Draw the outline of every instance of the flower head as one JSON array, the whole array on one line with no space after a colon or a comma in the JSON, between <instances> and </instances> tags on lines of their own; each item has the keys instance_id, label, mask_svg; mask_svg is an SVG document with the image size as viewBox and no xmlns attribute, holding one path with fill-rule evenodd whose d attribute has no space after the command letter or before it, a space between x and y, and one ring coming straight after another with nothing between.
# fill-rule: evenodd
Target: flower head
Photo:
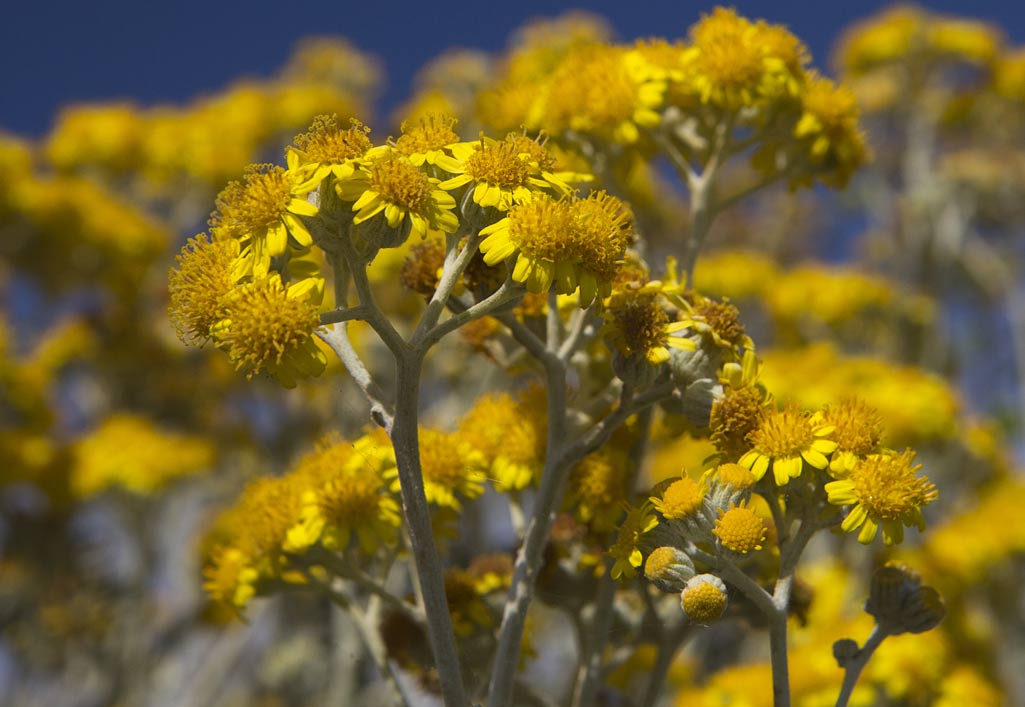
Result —
<instances>
[{"instance_id":1,"label":"flower head","mask_svg":"<svg viewBox=\"0 0 1025 707\"><path fill-rule=\"evenodd\" d=\"M457 175L439 185L446 190L454 190L473 183L472 200L481 207L493 207L501 211L507 211L514 205L529 201L540 191L564 195L572 193L572 188L557 175L547 170L548 161L545 148L538 143L528 146L522 136L511 134L505 140L499 141L482 136L479 141L456 144L450 147L455 157L461 164L451 171Z\"/></svg>"},{"instance_id":2,"label":"flower head","mask_svg":"<svg viewBox=\"0 0 1025 707\"><path fill-rule=\"evenodd\" d=\"M661 497L652 497L650 500L654 508L668 520L678 520L692 517L699 513L703 507L705 496L705 489L703 485L687 476L673 482L662 492Z\"/></svg>"},{"instance_id":3,"label":"flower head","mask_svg":"<svg viewBox=\"0 0 1025 707\"><path fill-rule=\"evenodd\" d=\"M725 611L728 601L728 597L726 587L722 580L712 574L700 574L689 580L681 593L681 606L688 621L697 624L706 625L714 622L720 618Z\"/></svg>"},{"instance_id":4,"label":"flower head","mask_svg":"<svg viewBox=\"0 0 1025 707\"><path fill-rule=\"evenodd\" d=\"M313 339L313 332L320 325L319 308L323 295L323 280L318 278L305 279L285 287L276 272L237 286L223 297L223 318L212 327L211 332L218 345L227 351L237 370L244 371L248 377L267 371L288 387L294 387L298 378L319 376L326 366L327 358Z\"/></svg>"},{"instance_id":5,"label":"flower head","mask_svg":"<svg viewBox=\"0 0 1025 707\"><path fill-rule=\"evenodd\" d=\"M223 299L235 284L240 244L234 240L210 241L206 234L200 234L189 240L176 258L177 268L171 269L169 276L170 303L168 308L169 316L179 338L183 343L192 344L202 343L209 339L211 327L223 317Z\"/></svg>"},{"instance_id":6,"label":"flower head","mask_svg":"<svg viewBox=\"0 0 1025 707\"><path fill-rule=\"evenodd\" d=\"M847 475L854 467L859 459L878 451L883 429L882 420L877 410L858 398L846 398L839 403L827 406L813 417L834 429L832 439L837 442L838 446L832 457L829 468L831 473L838 478Z\"/></svg>"},{"instance_id":7,"label":"flower head","mask_svg":"<svg viewBox=\"0 0 1025 707\"><path fill-rule=\"evenodd\" d=\"M608 447L588 455L575 466L571 472L569 486L564 505L567 509L572 511L578 520L590 526L593 530L601 532L612 530L623 514L622 505L628 494L628 486L632 476L633 465L626 453Z\"/></svg>"},{"instance_id":8,"label":"flower head","mask_svg":"<svg viewBox=\"0 0 1025 707\"><path fill-rule=\"evenodd\" d=\"M656 127L660 121L659 111L667 85L640 55L627 49L605 45L589 45L571 53L554 73L544 94L542 123L555 134L570 130L591 135L612 142L629 145L637 142L641 136L640 127Z\"/></svg>"},{"instance_id":9,"label":"flower head","mask_svg":"<svg viewBox=\"0 0 1025 707\"><path fill-rule=\"evenodd\" d=\"M713 534L718 538L721 545L728 550L739 555L745 555L753 551L761 549L767 533L763 519L751 508L744 506L735 506L722 513L716 524Z\"/></svg>"},{"instance_id":10,"label":"flower head","mask_svg":"<svg viewBox=\"0 0 1025 707\"><path fill-rule=\"evenodd\" d=\"M891 451L869 455L855 466L848 478L827 483L825 487L829 502L835 505L853 506L841 526L846 533L859 529L858 540L865 545L871 543L881 526L885 545L899 544L903 539L903 526L915 526L921 531L925 525L920 508L936 499L938 495L935 485L926 478L916 476L922 465L914 465L914 452L906 450L900 454Z\"/></svg>"},{"instance_id":11,"label":"flower head","mask_svg":"<svg viewBox=\"0 0 1025 707\"><path fill-rule=\"evenodd\" d=\"M782 486L801 475L804 462L817 469L825 469L828 464L827 454L831 454L837 447L837 443L827 438L834 432L832 427L812 420L793 404L788 404L784 409L767 412L760 425L749 436L752 448L739 459L739 464L750 470L760 480L771 467L777 485Z\"/></svg>"},{"instance_id":12,"label":"flower head","mask_svg":"<svg viewBox=\"0 0 1025 707\"><path fill-rule=\"evenodd\" d=\"M253 165L248 168L242 182L233 181L217 196L216 209L210 220L210 231L215 240L229 238L238 240L242 246L249 246L255 259L254 264L257 275L266 274L272 257L283 255L286 251L290 236L299 248L312 245L312 236L300 217L316 216L319 210L307 201L301 184L281 167L273 165Z\"/></svg>"},{"instance_id":13,"label":"flower head","mask_svg":"<svg viewBox=\"0 0 1025 707\"><path fill-rule=\"evenodd\" d=\"M338 552L347 550L353 535L358 539L359 546L366 554L372 554L380 546L394 543L401 520L400 507L389 491L384 473L395 467L393 450L386 437L380 434L370 434L353 442L331 439L325 440L316 451L302 458L291 473L297 484L303 487L299 522L288 531L284 548L288 552L301 551L320 541L326 549Z\"/></svg>"},{"instance_id":14,"label":"flower head","mask_svg":"<svg viewBox=\"0 0 1025 707\"><path fill-rule=\"evenodd\" d=\"M529 292L546 293L554 286L559 294L572 294L579 288L580 305L585 308L599 295L609 295L616 268L632 238L632 215L626 205L601 191L582 200L555 199L546 195L539 195L524 203L513 206L505 218L481 230L484 239L479 246L487 265L494 265L516 255L512 278L525 284Z\"/></svg>"},{"instance_id":15,"label":"flower head","mask_svg":"<svg viewBox=\"0 0 1025 707\"><path fill-rule=\"evenodd\" d=\"M631 509L621 524L617 535L617 539L609 551L609 555L615 559L611 572L612 579L632 578L637 575L636 569L642 565L644 557L640 548L644 535L659 525L658 517L652 512L652 508L647 502L639 507Z\"/></svg>"},{"instance_id":16,"label":"flower head","mask_svg":"<svg viewBox=\"0 0 1025 707\"><path fill-rule=\"evenodd\" d=\"M401 136L393 143L394 150L415 165L420 166L424 164L434 165L449 173L456 173L460 171L460 163L451 154L451 146L460 141L454 129L458 121L452 116L431 113L421 118L417 123L403 122L401 128Z\"/></svg>"},{"instance_id":17,"label":"flower head","mask_svg":"<svg viewBox=\"0 0 1025 707\"><path fill-rule=\"evenodd\" d=\"M358 225L382 215L388 229L397 232L396 238L387 240L387 245L398 245L410 234L425 238L429 229L452 234L458 227L458 219L453 210L456 204L452 196L438 187L438 180L431 177L416 164L393 152L382 152L357 171L351 179L336 183L336 189L343 200L354 200L352 209L355 213L353 224Z\"/></svg>"},{"instance_id":18,"label":"flower head","mask_svg":"<svg viewBox=\"0 0 1025 707\"><path fill-rule=\"evenodd\" d=\"M537 482L543 469L545 456L546 432L543 413L534 410L522 400L518 400L507 394L490 394L481 398L460 422L459 435L482 454L489 471L489 476L499 491L505 492L524 489Z\"/></svg>"},{"instance_id":19,"label":"flower head","mask_svg":"<svg viewBox=\"0 0 1025 707\"><path fill-rule=\"evenodd\" d=\"M353 118L348 129L341 129L336 115L328 116L321 115L316 117L308 131L296 137L286 153L289 170L297 177L300 183L297 189L302 192L311 191L317 188L321 182L329 176L342 181L352 176L359 162L373 146L369 138L369 128Z\"/></svg>"},{"instance_id":20,"label":"flower head","mask_svg":"<svg viewBox=\"0 0 1025 707\"><path fill-rule=\"evenodd\" d=\"M439 507L459 511L463 508L461 499L471 499L479 497L484 490L486 464L483 455L475 449L460 435L422 428L419 434L420 461L427 501ZM397 468L386 471L386 477L393 479L391 489L398 492L401 488Z\"/></svg>"},{"instance_id":21,"label":"flower head","mask_svg":"<svg viewBox=\"0 0 1025 707\"><path fill-rule=\"evenodd\" d=\"M678 548L671 546L661 546L651 552L645 562L644 567L644 573L646 578L662 590L668 592L678 592L682 590L687 581L694 577L695 571L693 562L688 555Z\"/></svg>"}]
</instances>

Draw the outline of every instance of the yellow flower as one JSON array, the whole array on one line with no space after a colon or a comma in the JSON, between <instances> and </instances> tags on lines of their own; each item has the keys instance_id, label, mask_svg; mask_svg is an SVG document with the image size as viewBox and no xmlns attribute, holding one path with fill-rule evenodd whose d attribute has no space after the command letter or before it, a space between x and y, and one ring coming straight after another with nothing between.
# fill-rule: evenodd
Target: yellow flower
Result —
<instances>
[{"instance_id":1,"label":"yellow flower","mask_svg":"<svg viewBox=\"0 0 1025 707\"><path fill-rule=\"evenodd\" d=\"M210 231L215 240L231 238L239 241L242 246L250 246L254 259L254 270L258 276L268 273L271 258L282 255L287 251L289 235L299 248L304 248L312 245L312 236L300 217L316 216L319 210L307 201L299 183L282 168L274 165L253 165L247 169L243 182L233 181L217 196L216 209L210 220Z\"/></svg>"},{"instance_id":2,"label":"yellow flower","mask_svg":"<svg viewBox=\"0 0 1025 707\"><path fill-rule=\"evenodd\" d=\"M681 593L681 606L688 621L695 624L706 625L712 623L720 618L725 611L728 600L726 587L722 580L712 574L700 574L689 580Z\"/></svg>"},{"instance_id":3,"label":"yellow flower","mask_svg":"<svg viewBox=\"0 0 1025 707\"><path fill-rule=\"evenodd\" d=\"M546 170L554 165L554 161L543 146L537 143L532 147L528 146L521 136L510 134L503 142L482 136L477 142L459 143L451 146L452 153L460 163L458 169L449 170L457 175L441 183L440 188L447 190L455 190L472 183L472 201L482 207L493 207L501 211L507 211L514 205L531 200L540 189L565 196L574 190L556 174Z\"/></svg>"},{"instance_id":4,"label":"yellow flower","mask_svg":"<svg viewBox=\"0 0 1025 707\"><path fill-rule=\"evenodd\" d=\"M426 164L438 167L446 172L455 174L461 171L461 163L451 155L451 147L460 141L454 129L458 121L453 116L429 113L415 124L403 122L401 126L401 136L393 143L394 150L413 164L419 166Z\"/></svg>"},{"instance_id":5,"label":"yellow flower","mask_svg":"<svg viewBox=\"0 0 1025 707\"><path fill-rule=\"evenodd\" d=\"M870 544L881 526L885 545L899 544L903 539L903 526L914 526L922 531L925 525L920 508L938 498L936 487L925 477L916 477L921 465L914 465L914 452L907 450L900 454L892 451L870 455L856 466L848 478L827 483L825 487L831 505L853 506L841 526L846 533L859 529L858 542Z\"/></svg>"},{"instance_id":6,"label":"yellow flower","mask_svg":"<svg viewBox=\"0 0 1025 707\"><path fill-rule=\"evenodd\" d=\"M828 405L813 416L813 420L835 428L832 437L838 446L832 457L829 468L831 473L838 478L847 475L854 467L860 459L878 450L883 430L882 422L879 412L858 398L846 398L836 405Z\"/></svg>"},{"instance_id":7,"label":"yellow flower","mask_svg":"<svg viewBox=\"0 0 1025 707\"><path fill-rule=\"evenodd\" d=\"M739 310L727 300L717 301L695 293L686 304L687 312L677 326L689 328L711 339L715 346L721 350L728 360L740 359L743 349L753 349L754 345L750 337L746 335L745 329L739 318Z\"/></svg>"},{"instance_id":8,"label":"yellow flower","mask_svg":"<svg viewBox=\"0 0 1025 707\"><path fill-rule=\"evenodd\" d=\"M685 54L687 70L695 92L702 102L721 109L735 111L745 107L753 107L766 100L785 95L797 95L803 80L803 67L807 60L807 53L802 44L783 27L768 25L763 22L754 23L737 15L733 9L716 8L711 15L704 16L690 31L692 45Z\"/></svg>"},{"instance_id":9,"label":"yellow flower","mask_svg":"<svg viewBox=\"0 0 1025 707\"><path fill-rule=\"evenodd\" d=\"M483 495L486 464L485 457L460 435L422 428L419 433L420 462L427 502L445 509L462 510L461 498L472 499ZM392 479L391 490L398 492L401 487L397 468L385 471L385 477Z\"/></svg>"},{"instance_id":10,"label":"yellow flower","mask_svg":"<svg viewBox=\"0 0 1025 707\"><path fill-rule=\"evenodd\" d=\"M207 539L206 589L215 600L225 602L241 610L259 590L261 581L287 577L288 562L283 550L288 532L299 520L300 506L299 491L289 478L264 477L248 483L238 500L218 517Z\"/></svg>"},{"instance_id":11,"label":"yellow flower","mask_svg":"<svg viewBox=\"0 0 1025 707\"><path fill-rule=\"evenodd\" d=\"M703 508L705 497L705 486L689 477L685 476L668 485L659 497L655 495L649 499L652 506L668 520L679 520L696 516Z\"/></svg>"},{"instance_id":12,"label":"yellow flower","mask_svg":"<svg viewBox=\"0 0 1025 707\"><path fill-rule=\"evenodd\" d=\"M373 146L368 136L369 128L353 118L349 129L339 128L337 115L327 116L322 115L315 117L309 130L294 139L294 144L287 149L286 154L289 171L294 174L299 183L296 189L301 193L312 191L318 187L322 181L330 175L339 180L344 180L352 176L362 158Z\"/></svg>"},{"instance_id":13,"label":"yellow flower","mask_svg":"<svg viewBox=\"0 0 1025 707\"><path fill-rule=\"evenodd\" d=\"M572 294L579 288L580 307L587 307L597 295L608 296L616 268L632 238L632 215L626 205L603 191L582 200L557 200L542 194L510 209L508 216L480 231L484 238L479 246L486 264L493 265L516 256L512 272L513 280L524 283L530 293L546 293L554 286L559 294Z\"/></svg>"},{"instance_id":14,"label":"yellow flower","mask_svg":"<svg viewBox=\"0 0 1025 707\"><path fill-rule=\"evenodd\" d=\"M794 135L805 147L808 157L816 172L827 184L841 188L845 186L853 172L869 160L870 153L858 125L859 111L854 94L848 87L836 84L829 79L812 73L801 96L802 114L794 129Z\"/></svg>"},{"instance_id":15,"label":"yellow flower","mask_svg":"<svg viewBox=\"0 0 1025 707\"><path fill-rule=\"evenodd\" d=\"M248 377L264 372L270 373L287 387L294 387L298 378L319 376L327 364L326 356L313 340L313 332L320 324L319 309L323 296L324 281L319 278L307 278L285 287L277 273L235 287L222 299L224 318L212 327L211 332L218 345L225 349L238 370L245 372Z\"/></svg>"},{"instance_id":16,"label":"yellow flower","mask_svg":"<svg viewBox=\"0 0 1025 707\"><path fill-rule=\"evenodd\" d=\"M607 532L615 528L623 513L623 504L630 492L628 486L633 476L633 464L627 455L619 450L607 448L588 455L575 466L570 474L569 487L565 497L564 508L573 513L578 520L597 532Z\"/></svg>"},{"instance_id":17,"label":"yellow flower","mask_svg":"<svg viewBox=\"0 0 1025 707\"><path fill-rule=\"evenodd\" d=\"M380 434L370 434L352 442L326 440L318 450L301 459L291 474L298 485L309 487L302 493L299 523L289 530L284 547L287 552L302 551L319 541L330 551L345 552L354 533L363 552L371 555L382 545L390 545L395 542L401 521L400 506L389 492L385 474L395 466L393 451L387 437Z\"/></svg>"},{"instance_id":18,"label":"yellow flower","mask_svg":"<svg viewBox=\"0 0 1025 707\"><path fill-rule=\"evenodd\" d=\"M479 399L459 424L459 434L483 455L485 462L489 467L489 477L500 492L518 491L536 483L543 472L547 434L542 410L535 410L520 400L516 400L507 394L489 394Z\"/></svg>"},{"instance_id":19,"label":"yellow flower","mask_svg":"<svg viewBox=\"0 0 1025 707\"><path fill-rule=\"evenodd\" d=\"M169 274L170 303L168 309L170 319L180 340L187 344L201 344L209 339L211 327L224 317L223 300L235 284L240 244L234 240L210 241L206 234L199 234L188 241L176 258L177 269L172 269Z\"/></svg>"},{"instance_id":20,"label":"yellow flower","mask_svg":"<svg viewBox=\"0 0 1025 707\"><path fill-rule=\"evenodd\" d=\"M602 336L624 357L642 356L650 365L658 365L670 360L670 348L692 351L696 349L696 343L680 333L687 329L684 323L670 321L666 306L671 304L664 300L664 295L674 290L660 281L648 281L646 273L636 273L641 279L631 280L631 265L627 264L618 271L612 294L605 300L602 314L605 322L601 329Z\"/></svg>"},{"instance_id":21,"label":"yellow flower","mask_svg":"<svg viewBox=\"0 0 1025 707\"><path fill-rule=\"evenodd\" d=\"M542 126L554 133L572 131L592 135L602 140L630 145L639 141L641 127L653 128L661 122L659 112L666 87L665 83L639 53L624 48L605 45L590 45L571 53L553 74L544 92Z\"/></svg>"},{"instance_id":22,"label":"yellow flower","mask_svg":"<svg viewBox=\"0 0 1025 707\"><path fill-rule=\"evenodd\" d=\"M641 567L644 559L643 553L639 547L644 535L659 525L658 517L652 512L652 508L649 503L644 503L639 507L630 510L620 526L616 541L610 549L609 554L615 561L611 570L611 578L616 579L625 578L630 579L637 576L637 568Z\"/></svg>"},{"instance_id":23,"label":"yellow flower","mask_svg":"<svg viewBox=\"0 0 1025 707\"><path fill-rule=\"evenodd\" d=\"M769 411L762 420L760 426L748 436L753 448L742 456L738 463L749 470L760 480L771 467L776 484L780 486L787 484L789 480L800 476L804 462L817 469L825 469L829 463L826 456L837 449L837 443L828 438L833 432L833 427L815 422L793 405L788 405L782 410Z\"/></svg>"},{"instance_id":24,"label":"yellow flower","mask_svg":"<svg viewBox=\"0 0 1025 707\"><path fill-rule=\"evenodd\" d=\"M354 201L352 209L355 213L353 223L359 225L381 214L390 229L398 231L398 244L411 234L425 238L429 230L451 233L456 231L459 224L457 215L452 211L456 205L454 198L439 187L438 181L412 162L391 151L384 151L379 153L349 179L335 184L339 197L348 201Z\"/></svg>"},{"instance_id":25,"label":"yellow flower","mask_svg":"<svg viewBox=\"0 0 1025 707\"><path fill-rule=\"evenodd\" d=\"M201 472L213 463L214 449L210 443L198 437L164 431L146 419L126 414L117 414L108 418L98 427L73 444L70 484L77 497L90 497L112 487L118 487L143 495L153 493L176 479Z\"/></svg>"}]
</instances>

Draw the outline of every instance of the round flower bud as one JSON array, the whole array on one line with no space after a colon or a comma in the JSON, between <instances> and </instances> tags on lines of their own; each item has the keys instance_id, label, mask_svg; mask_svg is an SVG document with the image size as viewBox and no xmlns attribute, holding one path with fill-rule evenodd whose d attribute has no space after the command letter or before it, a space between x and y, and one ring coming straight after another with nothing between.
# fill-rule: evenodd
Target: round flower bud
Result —
<instances>
[{"instance_id":1,"label":"round flower bud","mask_svg":"<svg viewBox=\"0 0 1025 707\"><path fill-rule=\"evenodd\" d=\"M722 580L712 574L702 574L696 576L689 581L681 593L681 605L687 620L692 623L706 625L712 623L722 617L727 605L727 594L726 587Z\"/></svg>"},{"instance_id":2,"label":"round flower bud","mask_svg":"<svg viewBox=\"0 0 1025 707\"><path fill-rule=\"evenodd\" d=\"M852 639L845 638L837 641L833 644L833 654L840 668L844 668L848 663L852 659L858 654L859 650L858 643Z\"/></svg>"},{"instance_id":3,"label":"round flower bud","mask_svg":"<svg viewBox=\"0 0 1025 707\"><path fill-rule=\"evenodd\" d=\"M670 546L663 546L657 548L649 554L644 566L645 577L663 591L668 593L681 591L687 582L695 576L695 569L691 558L680 549Z\"/></svg>"},{"instance_id":4,"label":"round flower bud","mask_svg":"<svg viewBox=\"0 0 1025 707\"><path fill-rule=\"evenodd\" d=\"M724 548L732 552L742 555L761 549L766 536L766 529L761 517L756 514L752 509L744 506L735 506L726 511L716 522L716 526L713 532Z\"/></svg>"},{"instance_id":5,"label":"round flower bud","mask_svg":"<svg viewBox=\"0 0 1025 707\"><path fill-rule=\"evenodd\" d=\"M874 617L878 625L890 635L896 635L907 632L920 633L935 627L945 615L945 607L939 594L934 588L921 585L920 576L908 567L897 564L890 564L877 569L872 578L869 598L865 605L865 611Z\"/></svg>"}]
</instances>

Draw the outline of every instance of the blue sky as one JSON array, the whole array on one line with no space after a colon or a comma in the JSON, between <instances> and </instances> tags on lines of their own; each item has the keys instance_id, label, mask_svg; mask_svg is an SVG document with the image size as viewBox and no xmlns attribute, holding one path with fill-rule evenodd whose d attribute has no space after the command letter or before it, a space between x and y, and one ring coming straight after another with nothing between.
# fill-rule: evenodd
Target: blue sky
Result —
<instances>
[{"instance_id":1,"label":"blue sky","mask_svg":"<svg viewBox=\"0 0 1025 707\"><path fill-rule=\"evenodd\" d=\"M446 48L458 46L494 50L504 48L511 32L531 17L554 15L575 6L606 16L622 40L643 36L682 36L690 24L716 3L658 2L599 2L570 4L522 0L490 3L390 2L269 2L227 3L184 0L177 2L66 2L32 3L22 0L6 5L0 31L0 128L30 137L47 132L59 107L67 102L133 99L143 104L184 101L200 93L210 93L243 76L267 76L283 64L297 39L312 34L340 34L382 59L389 79L382 100L382 115L402 100L417 69ZM743 14L789 25L810 47L819 66L826 66L830 47L844 26L889 4L873 0L808 2L755 0L731 3ZM976 0L971 3L944 1L924 3L933 10L979 17L999 24L1014 43L1025 43L1025 3L1014 0Z\"/></svg>"}]
</instances>

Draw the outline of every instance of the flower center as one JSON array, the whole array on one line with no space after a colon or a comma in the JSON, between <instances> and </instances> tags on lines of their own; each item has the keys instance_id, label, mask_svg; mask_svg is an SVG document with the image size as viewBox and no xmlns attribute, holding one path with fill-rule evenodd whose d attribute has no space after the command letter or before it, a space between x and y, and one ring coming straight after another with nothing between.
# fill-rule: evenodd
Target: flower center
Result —
<instances>
[{"instance_id":1,"label":"flower center","mask_svg":"<svg viewBox=\"0 0 1025 707\"><path fill-rule=\"evenodd\" d=\"M545 195L539 195L535 199L513 206L509 213L509 238L529 255L551 261L573 259L574 252L572 211L568 202L554 199Z\"/></svg>"},{"instance_id":2,"label":"flower center","mask_svg":"<svg viewBox=\"0 0 1025 707\"><path fill-rule=\"evenodd\" d=\"M686 517L694 513L702 504L704 497L704 490L699 484L689 477L685 477L672 483L663 493L660 512L668 519L678 519Z\"/></svg>"},{"instance_id":3,"label":"flower center","mask_svg":"<svg viewBox=\"0 0 1025 707\"><path fill-rule=\"evenodd\" d=\"M457 121L455 117L430 114L420 120L419 124L414 126L404 122L401 128L402 134L396 141L394 147L399 154L407 156L417 153L421 154L441 149L459 141L459 136L453 131Z\"/></svg>"},{"instance_id":4,"label":"flower center","mask_svg":"<svg viewBox=\"0 0 1025 707\"><path fill-rule=\"evenodd\" d=\"M813 428L806 416L794 406L788 405L784 410L769 414L762 422L761 426L751 434L751 438L755 448L759 452L773 458L782 458L795 456L809 448L814 440Z\"/></svg>"},{"instance_id":5,"label":"flower center","mask_svg":"<svg viewBox=\"0 0 1025 707\"><path fill-rule=\"evenodd\" d=\"M249 168L244 178L244 183L232 182L219 194L216 204L217 210L211 220L211 227L223 230L228 235L235 238L243 238L260 229L269 227L279 221L292 197L292 185L284 169L274 165L256 165Z\"/></svg>"},{"instance_id":6,"label":"flower center","mask_svg":"<svg viewBox=\"0 0 1025 707\"><path fill-rule=\"evenodd\" d=\"M368 134L370 129L355 119L351 121L352 127L345 130L339 128L336 116L317 116L309 131L296 137L294 141L296 147L305 152L310 162L319 163L339 163L362 156L372 147Z\"/></svg>"},{"instance_id":7,"label":"flower center","mask_svg":"<svg viewBox=\"0 0 1025 707\"><path fill-rule=\"evenodd\" d=\"M427 212L431 195L434 189L427 174L416 166L399 159L384 159L374 163L371 176L371 187L384 198L412 212L423 215Z\"/></svg>"},{"instance_id":8,"label":"flower center","mask_svg":"<svg viewBox=\"0 0 1025 707\"><path fill-rule=\"evenodd\" d=\"M229 293L225 306L226 318L231 321L224 338L229 346L229 353L239 370L245 369L250 375L260 372L268 363L280 364L288 354L300 348L319 324L318 308L305 300L289 298L279 278L273 277L244 284Z\"/></svg>"},{"instance_id":9,"label":"flower center","mask_svg":"<svg viewBox=\"0 0 1025 707\"><path fill-rule=\"evenodd\" d=\"M529 168L525 161L519 157L519 150L513 142L507 141L481 147L466 159L466 172L476 181L491 184L507 190L526 185L529 175Z\"/></svg>"}]
</instances>

